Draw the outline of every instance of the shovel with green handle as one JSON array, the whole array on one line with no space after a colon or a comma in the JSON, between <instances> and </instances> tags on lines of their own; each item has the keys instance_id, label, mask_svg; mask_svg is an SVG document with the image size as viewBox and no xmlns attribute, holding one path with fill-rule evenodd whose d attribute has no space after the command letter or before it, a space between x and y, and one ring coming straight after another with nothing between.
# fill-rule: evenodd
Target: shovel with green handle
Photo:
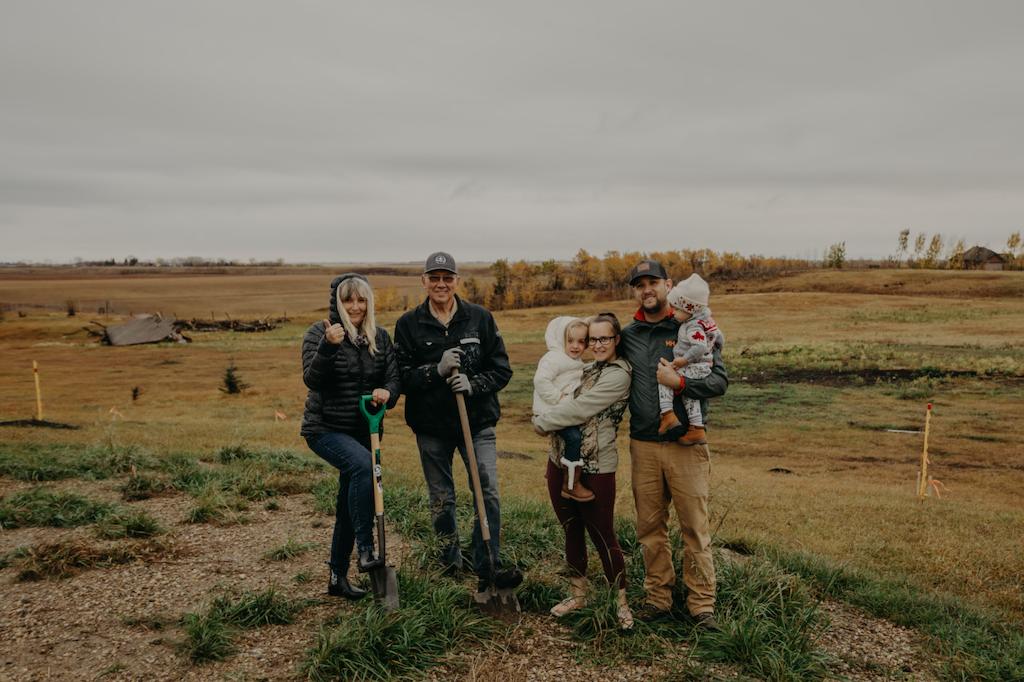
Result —
<instances>
[{"instance_id":1,"label":"shovel with green handle","mask_svg":"<svg viewBox=\"0 0 1024 682\"><path fill-rule=\"evenodd\" d=\"M373 497L377 536L376 553L373 560L367 564L361 564L358 570L369 573L373 593L387 611L399 609L399 599L397 578L395 568L386 562L386 543L380 445L380 427L386 412L385 404L381 404L376 412L371 412L369 408L373 399L371 395L362 395L359 404L360 410L368 422L371 442L371 457L373 468Z\"/></svg>"}]
</instances>

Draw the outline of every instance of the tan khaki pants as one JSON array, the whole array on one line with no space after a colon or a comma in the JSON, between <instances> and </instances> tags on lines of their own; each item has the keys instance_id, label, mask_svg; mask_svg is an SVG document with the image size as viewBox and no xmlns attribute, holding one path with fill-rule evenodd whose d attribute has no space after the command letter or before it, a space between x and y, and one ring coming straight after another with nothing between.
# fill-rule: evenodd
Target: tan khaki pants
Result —
<instances>
[{"instance_id":1,"label":"tan khaki pants","mask_svg":"<svg viewBox=\"0 0 1024 682\"><path fill-rule=\"evenodd\" d=\"M646 573L644 584L647 602L660 609L670 609L675 576L668 534L669 504L674 503L684 540L683 579L688 589L687 608L694 615L714 610L716 586L708 518L708 502L711 472L709 451L706 445L682 446L675 443L648 442L630 439L632 488L637 514L637 535L643 550Z\"/></svg>"}]
</instances>

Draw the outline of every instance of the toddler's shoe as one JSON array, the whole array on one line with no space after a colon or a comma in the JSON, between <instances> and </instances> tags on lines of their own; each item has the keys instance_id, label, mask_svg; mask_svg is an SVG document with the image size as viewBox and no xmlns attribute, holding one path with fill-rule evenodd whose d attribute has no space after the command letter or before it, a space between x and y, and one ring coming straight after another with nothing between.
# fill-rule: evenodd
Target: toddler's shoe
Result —
<instances>
[{"instance_id":1,"label":"toddler's shoe","mask_svg":"<svg viewBox=\"0 0 1024 682\"><path fill-rule=\"evenodd\" d=\"M572 488L568 488L568 472L564 472L561 493L561 497L578 502L588 502L593 500L595 496L591 490L583 485L578 477Z\"/></svg>"},{"instance_id":2,"label":"toddler's shoe","mask_svg":"<svg viewBox=\"0 0 1024 682\"><path fill-rule=\"evenodd\" d=\"M678 442L681 445L686 446L690 446L707 443L706 435L706 431L704 427L690 425L685 435L679 437Z\"/></svg>"},{"instance_id":3,"label":"toddler's shoe","mask_svg":"<svg viewBox=\"0 0 1024 682\"><path fill-rule=\"evenodd\" d=\"M681 426L681 423L676 416L672 410L666 412L661 415L658 433L660 435L664 435L669 431L674 428Z\"/></svg>"}]
</instances>

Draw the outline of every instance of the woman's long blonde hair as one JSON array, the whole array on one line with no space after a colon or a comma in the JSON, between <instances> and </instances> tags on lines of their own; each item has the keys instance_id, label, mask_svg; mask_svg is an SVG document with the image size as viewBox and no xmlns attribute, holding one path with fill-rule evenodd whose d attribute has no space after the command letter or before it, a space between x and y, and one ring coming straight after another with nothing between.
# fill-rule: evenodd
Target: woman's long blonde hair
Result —
<instances>
[{"instance_id":1,"label":"woman's long blonde hair","mask_svg":"<svg viewBox=\"0 0 1024 682\"><path fill-rule=\"evenodd\" d=\"M377 349L376 344L376 329L374 310L374 299L372 289L367 281L361 277L353 276L342 281L337 288L336 297L339 317L349 339L354 345L360 332L366 337L369 351L371 355L375 355ZM357 331L342 303L354 297L366 299L367 309L362 323Z\"/></svg>"}]
</instances>

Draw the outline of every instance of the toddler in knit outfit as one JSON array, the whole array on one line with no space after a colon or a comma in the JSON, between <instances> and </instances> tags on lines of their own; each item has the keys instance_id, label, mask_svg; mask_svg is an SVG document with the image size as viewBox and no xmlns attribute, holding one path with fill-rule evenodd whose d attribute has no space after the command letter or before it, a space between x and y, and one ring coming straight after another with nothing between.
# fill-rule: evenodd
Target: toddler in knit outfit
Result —
<instances>
[{"instance_id":1,"label":"toddler in knit outfit","mask_svg":"<svg viewBox=\"0 0 1024 682\"><path fill-rule=\"evenodd\" d=\"M588 327L586 322L578 318L562 316L553 319L547 326L545 337L548 351L539 361L534 379L533 414L538 415L566 399L572 399L582 380L583 364L581 357L587 346ZM583 485L577 472L581 462L582 433L579 426L571 426L555 432L554 436L560 438L564 445L561 461L566 470L562 482L562 497L580 502L586 502L594 499L594 493Z\"/></svg>"},{"instance_id":2,"label":"toddler in knit outfit","mask_svg":"<svg viewBox=\"0 0 1024 682\"><path fill-rule=\"evenodd\" d=\"M713 319L708 305L709 297L709 286L699 275L693 274L670 290L667 298L676 320L681 323L676 344L673 349L673 365L681 376L691 378L704 378L710 374L713 360L712 352L717 347L720 351L724 344L724 336ZM688 420L688 429L677 439L680 444L688 446L707 443L700 401L683 397L682 401ZM659 434L663 435L682 425L673 411L673 391L664 385L659 385L659 394L661 415Z\"/></svg>"}]
</instances>

